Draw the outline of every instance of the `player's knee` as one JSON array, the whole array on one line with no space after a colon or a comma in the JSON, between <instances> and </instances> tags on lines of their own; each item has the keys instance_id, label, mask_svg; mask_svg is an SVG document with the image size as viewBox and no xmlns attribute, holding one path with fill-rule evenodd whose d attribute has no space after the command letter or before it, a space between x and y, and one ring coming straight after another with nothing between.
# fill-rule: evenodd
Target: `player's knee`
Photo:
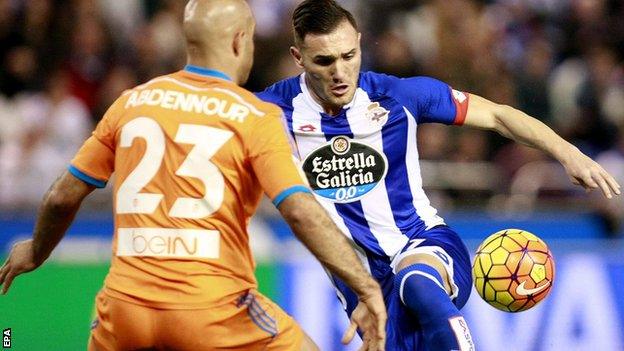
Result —
<instances>
[{"instance_id":1,"label":"player's knee","mask_svg":"<svg viewBox=\"0 0 624 351\"><path fill-rule=\"evenodd\" d=\"M438 257L433 256L429 254L415 254L404 257L396 266L396 271L399 272L404 270L412 266L417 265L425 265L433 269L437 272L437 276L441 277L441 283L447 293L451 295L451 285L449 282L449 276L445 266Z\"/></svg>"},{"instance_id":2,"label":"player's knee","mask_svg":"<svg viewBox=\"0 0 624 351\"><path fill-rule=\"evenodd\" d=\"M448 294L444 285L444 280L438 271L429 265L418 263L406 267L399 271L395 276L395 291L399 296L402 302L405 304L409 303L406 299L407 295L409 295L410 299L424 299L429 295L430 297L432 288L439 289L445 294Z\"/></svg>"}]
</instances>

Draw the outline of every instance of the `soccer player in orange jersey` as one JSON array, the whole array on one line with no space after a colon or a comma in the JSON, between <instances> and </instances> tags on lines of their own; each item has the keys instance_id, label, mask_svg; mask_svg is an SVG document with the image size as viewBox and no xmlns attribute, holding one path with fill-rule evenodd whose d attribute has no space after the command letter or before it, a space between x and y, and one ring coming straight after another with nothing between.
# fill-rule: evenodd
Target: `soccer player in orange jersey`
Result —
<instances>
[{"instance_id":1,"label":"soccer player in orange jersey","mask_svg":"<svg viewBox=\"0 0 624 351\"><path fill-rule=\"evenodd\" d=\"M238 86L246 81L252 64L254 20L247 3L242 0L191 0L186 7L184 25L189 62L184 70L154 79L123 93L111 107L72 161L69 169L52 186L45 196L32 239L16 243L0 272L0 284L5 294L16 275L36 269L47 259L72 221L83 199L96 188L104 186L115 172L114 199L115 228L111 269L96 300L97 317L89 341L89 350L204 350L227 349L256 350L315 350L316 346L293 320L275 304L258 292L247 230L247 225L264 191L278 208L297 236L324 265L348 284L368 308L367 315L353 321L344 338L349 342L358 326L364 332L365 348L376 350L384 349L386 314L379 286L367 273L344 237L309 192L292 159L292 152L281 122L281 110L276 106L262 101Z\"/></svg>"}]
</instances>

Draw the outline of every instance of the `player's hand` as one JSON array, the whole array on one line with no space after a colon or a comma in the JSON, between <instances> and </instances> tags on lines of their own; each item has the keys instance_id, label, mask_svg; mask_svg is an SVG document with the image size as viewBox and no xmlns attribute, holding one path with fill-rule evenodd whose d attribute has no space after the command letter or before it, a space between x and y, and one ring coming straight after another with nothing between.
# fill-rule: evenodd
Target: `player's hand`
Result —
<instances>
[{"instance_id":1,"label":"player's hand","mask_svg":"<svg viewBox=\"0 0 624 351\"><path fill-rule=\"evenodd\" d=\"M620 186L615 179L596 162L575 148L562 163L572 183L584 187L588 192L598 188L600 188L605 197L612 198L614 193L616 196L621 194Z\"/></svg>"},{"instance_id":2,"label":"player's hand","mask_svg":"<svg viewBox=\"0 0 624 351\"><path fill-rule=\"evenodd\" d=\"M30 272L38 267L34 260L32 244L32 239L31 239L18 242L14 245L6 261L0 269L0 285L2 288L2 293L3 295L7 293L15 277L23 273Z\"/></svg>"},{"instance_id":3,"label":"player's hand","mask_svg":"<svg viewBox=\"0 0 624 351\"><path fill-rule=\"evenodd\" d=\"M351 321L348 329L343 336L342 341L343 344L348 344L354 337L358 328L363 332L362 338L363 343L359 351L381 351L385 350L386 334L385 330L387 317L384 301L380 289L373 294L369 295L368 297L360 298L358 305L351 315Z\"/></svg>"}]
</instances>

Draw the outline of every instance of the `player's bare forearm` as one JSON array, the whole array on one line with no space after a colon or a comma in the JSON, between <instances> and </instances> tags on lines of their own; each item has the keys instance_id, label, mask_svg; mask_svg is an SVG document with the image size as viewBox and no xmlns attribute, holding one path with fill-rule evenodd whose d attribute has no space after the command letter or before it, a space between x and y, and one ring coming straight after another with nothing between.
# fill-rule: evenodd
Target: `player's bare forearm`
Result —
<instances>
[{"instance_id":1,"label":"player's bare forearm","mask_svg":"<svg viewBox=\"0 0 624 351\"><path fill-rule=\"evenodd\" d=\"M576 148L559 136L550 128L540 121L527 115L527 114L510 106L497 104L475 95L471 95L465 125L485 129L493 130L508 138L532 147L540 149L557 159L561 161L565 156Z\"/></svg>"},{"instance_id":2,"label":"player's bare forearm","mask_svg":"<svg viewBox=\"0 0 624 351\"><path fill-rule=\"evenodd\" d=\"M279 206L279 210L295 234L326 268L343 280L358 296L360 303L365 305L367 309L361 309L361 314L356 318L352 318L350 326L343 336L343 343L349 343L358 328L363 332L364 349L378 350L383 351L385 347L386 334L385 329L387 317L383 296L377 283L364 268L347 240L313 196L305 193L295 193L286 198Z\"/></svg>"},{"instance_id":3,"label":"player's bare forearm","mask_svg":"<svg viewBox=\"0 0 624 351\"><path fill-rule=\"evenodd\" d=\"M34 270L44 262L62 238L73 219L82 201L94 188L79 180L66 171L50 188L45 195L36 223L32 239L17 242L12 248L7 259L0 269L0 279L1 293L6 295L15 277L21 274Z\"/></svg>"},{"instance_id":4,"label":"player's bare forearm","mask_svg":"<svg viewBox=\"0 0 624 351\"><path fill-rule=\"evenodd\" d=\"M40 265L47 259L53 250L59 243L75 216L83 200L95 188L72 176L69 172L64 172L49 189L45 195L38 215L33 234L33 257L35 264Z\"/></svg>"},{"instance_id":5,"label":"player's bare forearm","mask_svg":"<svg viewBox=\"0 0 624 351\"><path fill-rule=\"evenodd\" d=\"M313 196L305 193L297 193L290 196L280 204L279 209L282 215L298 238L326 268L339 277L355 291L360 296L365 295L377 287L377 283L373 280L365 269L347 240Z\"/></svg>"},{"instance_id":6,"label":"player's bare forearm","mask_svg":"<svg viewBox=\"0 0 624 351\"><path fill-rule=\"evenodd\" d=\"M509 138L526 145L540 149L558 160L565 168L573 183L580 185L590 190L600 188L606 197L611 198L613 193L620 195L620 187L613 177L598 164L589 158L573 145L562 138L545 124L521 111L509 106L497 104L475 95L471 95L465 125L485 129L493 130Z\"/></svg>"}]
</instances>

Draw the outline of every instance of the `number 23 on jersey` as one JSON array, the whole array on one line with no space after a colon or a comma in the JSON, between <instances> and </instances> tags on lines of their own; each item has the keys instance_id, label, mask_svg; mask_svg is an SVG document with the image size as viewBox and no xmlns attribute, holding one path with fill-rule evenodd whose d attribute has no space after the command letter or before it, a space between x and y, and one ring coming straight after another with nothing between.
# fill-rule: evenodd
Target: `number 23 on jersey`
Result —
<instances>
[{"instance_id":1,"label":"number 23 on jersey","mask_svg":"<svg viewBox=\"0 0 624 351\"><path fill-rule=\"evenodd\" d=\"M216 165L209 161L229 139L233 136L233 132L203 125L187 124L180 124L175 137L175 143L194 145L175 174L180 177L198 178L206 188L203 198L178 197L168 213L170 217L196 219L207 217L217 211L223 202L224 194L224 177ZM150 214L154 212L164 198L164 194L154 193L144 193L140 192L154 177L160 168L164 158L166 145L164 131L156 121L147 117L139 117L129 122L122 127L119 148L131 148L135 138L143 138L146 144L145 153L137 165L118 188L116 199L116 213L121 214Z\"/></svg>"}]
</instances>

